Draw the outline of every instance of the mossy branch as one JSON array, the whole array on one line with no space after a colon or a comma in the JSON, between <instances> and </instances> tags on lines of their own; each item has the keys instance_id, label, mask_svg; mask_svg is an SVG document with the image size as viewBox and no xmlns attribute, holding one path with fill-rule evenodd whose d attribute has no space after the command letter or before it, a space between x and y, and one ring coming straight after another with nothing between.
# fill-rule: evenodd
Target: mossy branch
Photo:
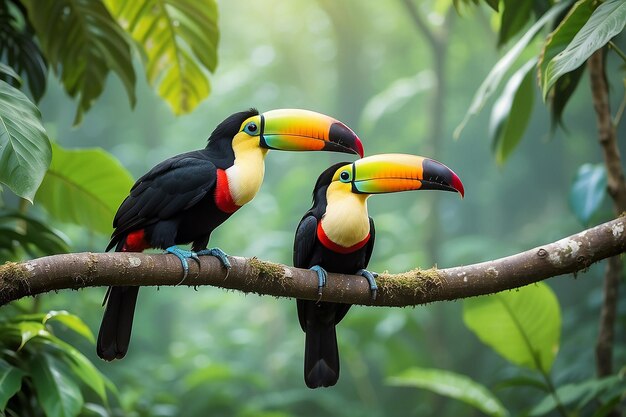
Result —
<instances>
[{"instance_id":1,"label":"mossy branch","mask_svg":"<svg viewBox=\"0 0 626 417\"><path fill-rule=\"evenodd\" d=\"M317 300L317 277L314 272L259 260L231 257L232 268L227 272L216 258L209 256L202 257L199 265L190 261L190 274L181 284L182 270L179 260L174 255L133 253L73 253L46 257L20 263L7 263L0 267L0 306L26 296L65 289L76 289L95 286L124 285L158 286L179 285L195 286L208 285L267 295ZM626 217L621 217L560 240L511 256L477 264L444 269L417 269L401 274L381 274L377 280L379 287L377 300L370 300L368 283L362 276L330 274L321 300L356 304L382 306L409 306L444 300L450 300L493 293L519 287L555 276L583 271L595 262L626 251Z\"/></svg>"}]
</instances>

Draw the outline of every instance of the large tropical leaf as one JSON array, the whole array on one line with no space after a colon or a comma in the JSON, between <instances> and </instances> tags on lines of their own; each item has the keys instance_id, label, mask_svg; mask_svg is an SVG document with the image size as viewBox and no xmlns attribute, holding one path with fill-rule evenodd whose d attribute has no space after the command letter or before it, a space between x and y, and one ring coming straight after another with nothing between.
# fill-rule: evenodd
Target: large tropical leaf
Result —
<instances>
[{"instance_id":1,"label":"large tropical leaf","mask_svg":"<svg viewBox=\"0 0 626 417\"><path fill-rule=\"evenodd\" d=\"M498 46L502 46L518 33L526 24L530 17L533 6L532 1L508 0L503 1L504 8L501 14L501 24L498 36Z\"/></svg>"},{"instance_id":2,"label":"large tropical leaf","mask_svg":"<svg viewBox=\"0 0 626 417\"><path fill-rule=\"evenodd\" d=\"M496 417L504 417L510 415L500 401L485 387L466 376L442 370L436 369L410 368L400 374L392 377L387 380L390 385L422 388L466 403L481 411L489 416Z\"/></svg>"},{"instance_id":3,"label":"large tropical leaf","mask_svg":"<svg viewBox=\"0 0 626 417\"><path fill-rule=\"evenodd\" d=\"M35 105L21 92L7 83L0 80L0 182L4 183L16 194L32 202L34 196L43 178L51 159L51 150L49 140L41 122L41 116Z\"/></svg>"},{"instance_id":4,"label":"large tropical leaf","mask_svg":"<svg viewBox=\"0 0 626 417\"><path fill-rule=\"evenodd\" d=\"M562 1L555 5L536 22L528 30L515 44L496 64L491 70L475 94L463 120L455 130L454 136L459 137L463 129L471 117L479 113L486 102L493 94L499 85L502 79L526 47L538 32L549 22L558 15L569 5L569 1Z\"/></svg>"},{"instance_id":5,"label":"large tropical leaf","mask_svg":"<svg viewBox=\"0 0 626 417\"><path fill-rule=\"evenodd\" d=\"M36 196L37 202L43 205L49 213L61 221L75 223L89 229L108 234L112 229L112 222L115 212L133 184L132 177L113 156L101 149L66 150L54 143L52 163Z\"/></svg>"},{"instance_id":6,"label":"large tropical leaf","mask_svg":"<svg viewBox=\"0 0 626 417\"><path fill-rule=\"evenodd\" d=\"M147 0L137 1L115 0L105 0L107 7L125 29L130 33L143 50L148 80L157 90L159 94L170 106L175 114L189 113L210 93L210 85L205 70L213 72L217 64L217 47L219 36L217 24L217 6L214 0Z\"/></svg>"},{"instance_id":7,"label":"large tropical leaf","mask_svg":"<svg viewBox=\"0 0 626 417\"><path fill-rule=\"evenodd\" d=\"M95 339L93 334L90 329L84 322L81 318L64 310L57 311L53 310L50 311L43 317L42 322L44 324L50 321L57 321L63 324L68 328L79 334L84 337L91 342L95 344Z\"/></svg>"},{"instance_id":8,"label":"large tropical leaf","mask_svg":"<svg viewBox=\"0 0 626 417\"><path fill-rule=\"evenodd\" d=\"M12 396L17 393L20 389L24 372L18 368L11 365L4 360L0 358L0 414L5 410L7 403Z\"/></svg>"},{"instance_id":9,"label":"large tropical leaf","mask_svg":"<svg viewBox=\"0 0 626 417\"><path fill-rule=\"evenodd\" d=\"M561 323L560 308L555 295L547 285L540 283L527 286L514 291L503 292L492 295L468 299L464 301L463 319L468 328L476 334L480 340L492 348L506 359L515 364L548 372L558 351Z\"/></svg>"},{"instance_id":10,"label":"large tropical leaf","mask_svg":"<svg viewBox=\"0 0 626 417\"><path fill-rule=\"evenodd\" d=\"M567 14L555 29L547 36L539 56L537 75L541 88L545 93L546 89L545 87L546 81L544 74L548 63L568 45L584 24L588 21L594 10L595 5L593 1L587 0L578 0L572 7Z\"/></svg>"},{"instance_id":11,"label":"large tropical leaf","mask_svg":"<svg viewBox=\"0 0 626 417\"><path fill-rule=\"evenodd\" d=\"M47 74L47 64L38 45L35 41L34 31L28 22L24 9L20 7L10 7L8 1L4 1L0 3L0 28L0 57L4 57L7 64L18 72L26 76L29 89L35 102L39 101L45 91Z\"/></svg>"},{"instance_id":12,"label":"large tropical leaf","mask_svg":"<svg viewBox=\"0 0 626 417\"><path fill-rule=\"evenodd\" d=\"M507 83L501 95L493 105L490 123L490 134L498 163L503 164L522 138L532 113L535 87L533 73L536 59L531 59L512 76Z\"/></svg>"},{"instance_id":13,"label":"large tropical leaf","mask_svg":"<svg viewBox=\"0 0 626 417\"><path fill-rule=\"evenodd\" d=\"M594 52L601 48L612 38L621 32L626 24L626 2L622 0L608 0L599 5L588 20L584 24L564 50L552 58L545 69L543 88L544 97L559 78L563 75L574 70L584 63ZM580 22L574 22L573 26Z\"/></svg>"},{"instance_id":14,"label":"large tropical leaf","mask_svg":"<svg viewBox=\"0 0 626 417\"><path fill-rule=\"evenodd\" d=\"M33 383L39 403L47 417L73 417L79 414L83 404L83 398L79 388L67 371L57 359L48 354L41 353L35 356L30 363Z\"/></svg>"},{"instance_id":15,"label":"large tropical leaf","mask_svg":"<svg viewBox=\"0 0 626 417\"><path fill-rule=\"evenodd\" d=\"M92 389L103 401L107 402L106 389L106 382L105 378L97 369L94 364L89 361L82 353L72 346L56 337L50 333L46 333L44 337L37 339L37 341L51 349L51 352L55 353L55 357L59 357L71 372L71 376L80 379L86 385Z\"/></svg>"},{"instance_id":16,"label":"large tropical leaf","mask_svg":"<svg viewBox=\"0 0 626 417\"><path fill-rule=\"evenodd\" d=\"M23 83L21 77L17 74L13 68L1 62L0 63L0 79L7 82L11 85L15 85L19 86Z\"/></svg>"},{"instance_id":17,"label":"large tropical leaf","mask_svg":"<svg viewBox=\"0 0 626 417\"><path fill-rule=\"evenodd\" d=\"M0 211L0 256L8 259L13 256L24 256L19 251L20 248L26 252L29 256L35 257L69 252L69 248L64 236L60 232L33 218L16 212L7 212L5 213Z\"/></svg>"},{"instance_id":18,"label":"large tropical leaf","mask_svg":"<svg viewBox=\"0 0 626 417\"><path fill-rule=\"evenodd\" d=\"M132 105L135 103L135 75L132 64L129 42L125 33L113 18L101 1L85 0L24 0L30 21L35 29L44 53L51 67L59 73L65 89L72 98L80 98L74 122L80 123L84 114L103 91L106 79L110 71L115 72L122 80Z\"/></svg>"}]
</instances>

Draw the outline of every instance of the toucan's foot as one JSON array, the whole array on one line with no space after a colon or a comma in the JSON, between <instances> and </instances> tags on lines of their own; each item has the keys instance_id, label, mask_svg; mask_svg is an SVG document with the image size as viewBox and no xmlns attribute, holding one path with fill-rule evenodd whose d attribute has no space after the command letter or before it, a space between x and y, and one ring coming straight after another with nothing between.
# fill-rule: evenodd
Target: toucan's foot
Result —
<instances>
[{"instance_id":1,"label":"toucan's foot","mask_svg":"<svg viewBox=\"0 0 626 417\"><path fill-rule=\"evenodd\" d=\"M197 252L197 255L208 255L213 256L218 258L222 264L226 269L230 269L231 268L231 264L228 258L227 254L220 249L216 247L214 248L208 249L204 249Z\"/></svg>"},{"instance_id":2,"label":"toucan's foot","mask_svg":"<svg viewBox=\"0 0 626 417\"><path fill-rule=\"evenodd\" d=\"M316 265L308 269L315 271L318 277L318 296L321 297L322 295L322 290L326 283L327 278L327 274L326 270L318 265Z\"/></svg>"},{"instance_id":3,"label":"toucan's foot","mask_svg":"<svg viewBox=\"0 0 626 417\"><path fill-rule=\"evenodd\" d=\"M187 259L192 259L199 263L199 259L197 253L189 250L182 249L176 246L172 246L165 248L166 252L173 254L178 257L181 262L184 271L183 280L188 276L189 268Z\"/></svg>"},{"instance_id":4,"label":"toucan's foot","mask_svg":"<svg viewBox=\"0 0 626 417\"><path fill-rule=\"evenodd\" d=\"M378 288L375 279L376 278L378 277L378 273L372 272L365 269L361 269L355 273L358 275L362 276L366 278L370 286L370 291L371 299L373 302L376 298L377 294L377 290Z\"/></svg>"}]
</instances>

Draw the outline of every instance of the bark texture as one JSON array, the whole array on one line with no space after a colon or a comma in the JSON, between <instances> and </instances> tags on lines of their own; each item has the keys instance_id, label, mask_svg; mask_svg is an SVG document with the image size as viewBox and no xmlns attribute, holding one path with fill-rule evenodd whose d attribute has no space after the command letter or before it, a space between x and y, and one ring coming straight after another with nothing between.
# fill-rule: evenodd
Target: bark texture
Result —
<instances>
[{"instance_id":1,"label":"bark texture","mask_svg":"<svg viewBox=\"0 0 626 417\"><path fill-rule=\"evenodd\" d=\"M169 254L120 253L73 253L44 257L21 263L7 263L0 267L0 305L28 296L65 289L76 289L95 286L124 285L159 286L178 285L197 286L206 285L276 296L317 300L317 277L314 272L259 260L231 257L232 269L227 272L215 257L203 256L199 265L191 261L189 275L181 284L182 270L179 259ZM621 217L560 240L515 255L481 263L444 269L417 269L401 274L381 274L378 279L379 288L376 300L370 299L368 282L362 276L330 274L321 300L375 306L410 306L444 300L451 300L487 294L520 287L555 276L583 271L595 262L626 251L626 217Z\"/></svg>"},{"instance_id":2,"label":"bark texture","mask_svg":"<svg viewBox=\"0 0 626 417\"><path fill-rule=\"evenodd\" d=\"M605 63L605 48L601 48L589 58L588 65L592 95L598 131L598 138L602 151L607 173L607 190L612 199L615 213L619 214L626 211L626 183L621 161L621 157L617 143L616 130L612 120L609 102L609 88L606 80ZM620 278L623 272L623 264L619 258L611 258L607 264L603 293L603 303L601 312L598 338L596 344L596 372L599 377L607 376L612 374L613 350ZM610 415L615 416L620 415L616 410Z\"/></svg>"}]
</instances>

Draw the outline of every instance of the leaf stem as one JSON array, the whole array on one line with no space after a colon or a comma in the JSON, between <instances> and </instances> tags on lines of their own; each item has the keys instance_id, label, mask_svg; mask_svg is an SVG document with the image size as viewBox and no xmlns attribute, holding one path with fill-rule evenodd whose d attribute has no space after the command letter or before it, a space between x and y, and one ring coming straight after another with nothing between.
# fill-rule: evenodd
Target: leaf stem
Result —
<instances>
[{"instance_id":1,"label":"leaf stem","mask_svg":"<svg viewBox=\"0 0 626 417\"><path fill-rule=\"evenodd\" d=\"M626 63L626 55L613 41L609 41L608 44L610 49L614 50L617 55Z\"/></svg>"}]
</instances>

